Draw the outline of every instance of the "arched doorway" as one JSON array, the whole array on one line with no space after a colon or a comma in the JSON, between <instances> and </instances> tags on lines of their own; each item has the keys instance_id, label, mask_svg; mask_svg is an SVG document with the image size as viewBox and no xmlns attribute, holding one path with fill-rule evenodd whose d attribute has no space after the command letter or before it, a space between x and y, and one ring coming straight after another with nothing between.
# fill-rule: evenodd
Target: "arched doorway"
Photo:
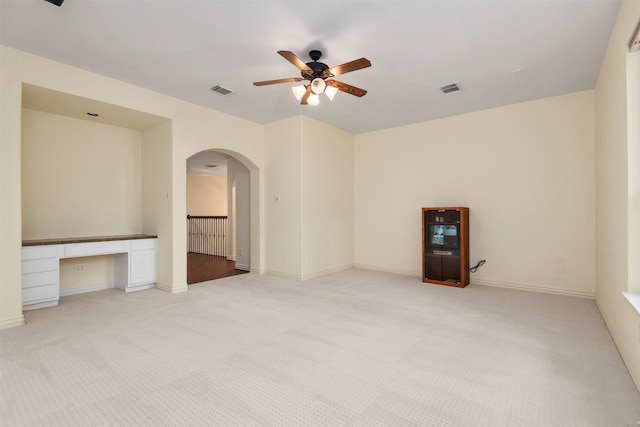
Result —
<instances>
[{"instance_id":1,"label":"arched doorway","mask_svg":"<svg viewBox=\"0 0 640 427\"><path fill-rule=\"evenodd\" d=\"M205 150L192 155L187 161L187 283L192 284L249 272L251 263L251 217L250 170L231 153L215 150Z\"/></svg>"}]
</instances>

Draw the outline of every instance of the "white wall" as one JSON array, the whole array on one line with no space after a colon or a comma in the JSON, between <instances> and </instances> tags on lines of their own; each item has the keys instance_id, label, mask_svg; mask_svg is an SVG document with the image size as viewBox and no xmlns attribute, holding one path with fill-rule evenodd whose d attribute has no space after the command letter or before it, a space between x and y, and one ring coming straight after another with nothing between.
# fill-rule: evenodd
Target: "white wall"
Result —
<instances>
[{"instance_id":1,"label":"white wall","mask_svg":"<svg viewBox=\"0 0 640 427\"><path fill-rule=\"evenodd\" d=\"M421 207L466 206L470 208L470 265L485 258L488 263L471 276L471 283L553 291L570 295L593 296L595 291L594 272L594 91L586 91L355 136L355 261L357 266L417 275L421 275Z\"/></svg>"},{"instance_id":2,"label":"white wall","mask_svg":"<svg viewBox=\"0 0 640 427\"><path fill-rule=\"evenodd\" d=\"M303 252L302 269L303 279L311 278L348 268L353 267L353 135L306 117L302 117L302 192L303 196L302 205Z\"/></svg>"},{"instance_id":3,"label":"white wall","mask_svg":"<svg viewBox=\"0 0 640 427\"><path fill-rule=\"evenodd\" d=\"M228 212L227 205L227 177L191 174L187 174L187 214L195 216L226 216Z\"/></svg>"},{"instance_id":4,"label":"white wall","mask_svg":"<svg viewBox=\"0 0 640 427\"><path fill-rule=\"evenodd\" d=\"M596 247L597 253L596 302L627 365L637 385L640 389L640 316L623 297L622 291L639 291L632 281L636 276L639 260L637 227L640 220L638 176L637 170L640 166L637 127L640 99L639 87L640 71L638 64L640 53L627 53L627 43L640 17L640 1L624 1L621 6L601 69L596 87L596 190L597 204Z\"/></svg>"}]
</instances>

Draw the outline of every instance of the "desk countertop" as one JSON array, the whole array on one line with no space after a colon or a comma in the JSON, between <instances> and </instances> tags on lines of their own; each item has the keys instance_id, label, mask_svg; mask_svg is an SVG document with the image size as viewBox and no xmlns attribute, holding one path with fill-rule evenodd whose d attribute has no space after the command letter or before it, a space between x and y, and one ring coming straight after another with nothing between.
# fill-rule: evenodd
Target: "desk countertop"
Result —
<instances>
[{"instance_id":1,"label":"desk countertop","mask_svg":"<svg viewBox=\"0 0 640 427\"><path fill-rule=\"evenodd\" d=\"M137 234L133 234L131 235L98 236L90 237L58 238L49 239L23 240L22 243L22 247L29 246L55 245L62 244L80 243L97 242L101 242L123 240L133 240L157 238L157 235Z\"/></svg>"}]
</instances>

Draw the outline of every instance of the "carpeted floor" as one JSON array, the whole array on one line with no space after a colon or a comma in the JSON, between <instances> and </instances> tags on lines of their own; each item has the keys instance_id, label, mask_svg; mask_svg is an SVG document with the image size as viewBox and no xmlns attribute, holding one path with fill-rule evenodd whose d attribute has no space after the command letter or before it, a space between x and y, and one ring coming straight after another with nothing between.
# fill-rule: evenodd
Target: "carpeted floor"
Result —
<instances>
[{"instance_id":1,"label":"carpeted floor","mask_svg":"<svg viewBox=\"0 0 640 427\"><path fill-rule=\"evenodd\" d=\"M112 290L63 297L58 307L26 312L27 326L0 331L0 426L198 425L359 426L363 425L428 426L632 426L640 419L640 397L592 300L472 285L462 289L423 284L417 278L355 269L304 282L252 274L246 274L190 286L188 292L172 295L155 289L128 294Z\"/></svg>"}]
</instances>

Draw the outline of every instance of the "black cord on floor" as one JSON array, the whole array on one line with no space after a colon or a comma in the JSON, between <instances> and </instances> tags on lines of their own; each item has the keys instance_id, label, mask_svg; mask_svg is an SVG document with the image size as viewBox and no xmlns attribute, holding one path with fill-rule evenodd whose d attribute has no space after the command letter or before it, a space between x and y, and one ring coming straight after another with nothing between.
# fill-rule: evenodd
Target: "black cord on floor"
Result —
<instances>
[{"instance_id":1,"label":"black cord on floor","mask_svg":"<svg viewBox=\"0 0 640 427\"><path fill-rule=\"evenodd\" d=\"M475 273L478 269L480 267L486 263L486 261L487 260L483 259L479 261L475 266L471 267L469 271L472 273Z\"/></svg>"}]
</instances>

